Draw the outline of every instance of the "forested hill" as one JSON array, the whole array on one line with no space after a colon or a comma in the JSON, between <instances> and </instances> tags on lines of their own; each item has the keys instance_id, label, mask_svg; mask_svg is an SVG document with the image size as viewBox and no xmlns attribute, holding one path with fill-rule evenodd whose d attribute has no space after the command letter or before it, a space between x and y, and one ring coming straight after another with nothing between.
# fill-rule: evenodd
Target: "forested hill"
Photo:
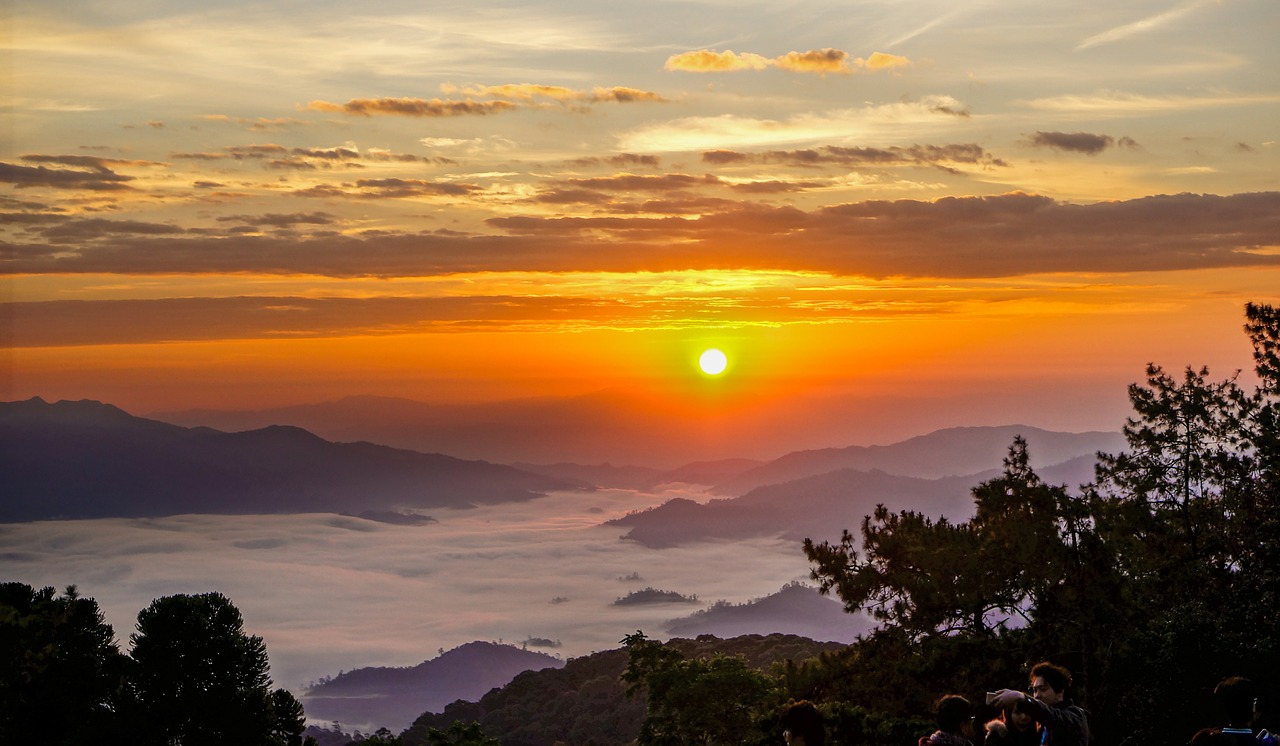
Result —
<instances>
[{"instance_id":1,"label":"forested hill","mask_svg":"<svg viewBox=\"0 0 1280 746\"><path fill-rule=\"evenodd\" d=\"M328 722L336 721L370 731L382 726L400 733L425 711L437 711L457 700L476 700L493 688L503 686L520 672L562 667L565 662L552 656L507 645L487 642L470 642L412 667L394 668L363 668L344 673L310 688L301 699L310 719Z\"/></svg>"},{"instance_id":2,"label":"forested hill","mask_svg":"<svg viewBox=\"0 0 1280 746\"><path fill-rule=\"evenodd\" d=\"M530 499L548 491L575 488L568 482L496 464L396 449L365 443L332 443L299 428L278 426L231 434L207 428L187 428L133 416L115 407L94 401L48 403L36 397L27 401L0 403L0 469L5 485L0 492L0 522L66 518L145 517L191 513L242 514L304 512L353 512L469 505Z\"/></svg>"},{"instance_id":3,"label":"forested hill","mask_svg":"<svg viewBox=\"0 0 1280 746\"><path fill-rule=\"evenodd\" d=\"M451 723L478 721L486 734L499 738L503 746L532 746L558 743L621 746L635 742L647 710L644 698L628 698L621 676L628 664L628 650L619 648L569 660L563 668L522 673L502 688L491 691L475 702L458 702L448 705L441 714L425 713L401 736L403 746L424 746L433 742L426 737L431 728L446 730ZM797 662L816 657L821 653L842 650L845 646L838 643L822 643L792 635L773 634L721 639L707 635L694 639L672 639L666 645L690 658L707 658L718 654L743 656L750 667L767 670L773 663Z\"/></svg>"}]
</instances>

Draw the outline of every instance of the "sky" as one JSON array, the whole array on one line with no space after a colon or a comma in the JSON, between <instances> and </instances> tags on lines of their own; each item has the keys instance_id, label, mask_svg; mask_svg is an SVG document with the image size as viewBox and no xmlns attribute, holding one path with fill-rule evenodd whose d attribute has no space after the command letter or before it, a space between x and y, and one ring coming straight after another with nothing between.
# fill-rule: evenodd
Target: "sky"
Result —
<instances>
[{"instance_id":1,"label":"sky","mask_svg":"<svg viewBox=\"0 0 1280 746\"><path fill-rule=\"evenodd\" d=\"M14 0L6 4L0 191L0 399L98 399L141 413L187 408L250 409L373 394L436 402L474 402L619 390L667 399L692 418L712 405L745 411L803 395L809 401L927 399L912 412L919 429L982 413L1057 429L1117 429L1125 414L1124 389L1150 363L1209 366L1224 375L1249 365L1242 304L1280 301L1280 5L1271 0L1000 1L910 0L644 2L241 2ZM707 346L725 350L729 367L710 379L695 364Z\"/></svg>"}]
</instances>

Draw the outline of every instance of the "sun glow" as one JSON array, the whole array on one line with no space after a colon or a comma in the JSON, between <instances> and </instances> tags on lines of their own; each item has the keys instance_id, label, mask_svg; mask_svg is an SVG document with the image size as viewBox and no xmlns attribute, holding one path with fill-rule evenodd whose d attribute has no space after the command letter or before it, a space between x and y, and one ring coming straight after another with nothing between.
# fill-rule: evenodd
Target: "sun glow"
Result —
<instances>
[{"instance_id":1,"label":"sun glow","mask_svg":"<svg viewBox=\"0 0 1280 746\"><path fill-rule=\"evenodd\" d=\"M724 352L718 349L712 348L703 351L699 359L699 367L707 375L715 376L724 372L727 367L728 360Z\"/></svg>"}]
</instances>

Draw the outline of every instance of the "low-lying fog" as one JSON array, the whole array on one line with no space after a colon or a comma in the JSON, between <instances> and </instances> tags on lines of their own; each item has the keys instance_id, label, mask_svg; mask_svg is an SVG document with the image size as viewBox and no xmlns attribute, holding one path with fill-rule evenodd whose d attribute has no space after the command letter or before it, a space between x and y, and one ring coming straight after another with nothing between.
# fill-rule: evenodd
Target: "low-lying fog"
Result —
<instances>
[{"instance_id":1,"label":"low-lying fog","mask_svg":"<svg viewBox=\"0 0 1280 746\"><path fill-rule=\"evenodd\" d=\"M3 578L36 586L77 584L82 595L96 597L125 652L139 612L157 596L222 591L242 610L248 632L265 638L276 685L298 692L310 681L363 666L411 666L473 639L519 643L533 637L562 641L562 647L544 650L567 658L618 646L622 636L640 629L651 637L666 638L661 625L723 599L738 603L774 593L787 582L808 577L808 564L798 543L775 540L706 544L654 551L620 539L623 528L599 526L603 521L681 495L705 501L704 495L670 492L655 494L612 490L589 493L558 493L526 503L430 513L439 522L416 526L399 526L327 514L252 516L193 515L143 520L113 519L0 525L0 555L4 560ZM701 604L611 605L615 599L647 586L699 597Z\"/></svg>"}]
</instances>

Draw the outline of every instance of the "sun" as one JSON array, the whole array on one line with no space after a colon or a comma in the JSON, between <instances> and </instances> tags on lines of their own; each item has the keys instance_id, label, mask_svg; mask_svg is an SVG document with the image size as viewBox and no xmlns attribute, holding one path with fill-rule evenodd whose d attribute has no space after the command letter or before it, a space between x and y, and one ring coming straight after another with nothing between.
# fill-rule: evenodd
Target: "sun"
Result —
<instances>
[{"instance_id":1,"label":"sun","mask_svg":"<svg viewBox=\"0 0 1280 746\"><path fill-rule=\"evenodd\" d=\"M699 367L707 375L715 376L724 372L727 367L728 361L727 356L720 350L713 347L702 352L699 359Z\"/></svg>"}]
</instances>

